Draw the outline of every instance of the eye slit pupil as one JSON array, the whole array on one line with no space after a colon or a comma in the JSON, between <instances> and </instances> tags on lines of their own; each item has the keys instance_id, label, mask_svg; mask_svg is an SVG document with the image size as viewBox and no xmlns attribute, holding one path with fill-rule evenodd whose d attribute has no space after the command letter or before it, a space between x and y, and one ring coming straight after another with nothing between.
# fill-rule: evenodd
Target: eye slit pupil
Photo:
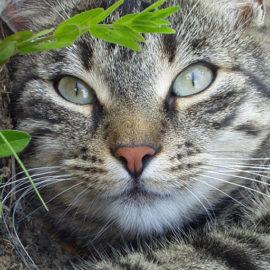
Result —
<instances>
[{"instance_id":1,"label":"eye slit pupil","mask_svg":"<svg viewBox=\"0 0 270 270\"><path fill-rule=\"evenodd\" d=\"M76 81L75 90L75 94L78 98L79 92L78 81L77 83Z\"/></svg>"},{"instance_id":2,"label":"eye slit pupil","mask_svg":"<svg viewBox=\"0 0 270 270\"><path fill-rule=\"evenodd\" d=\"M195 76L195 72L192 72L191 76L192 78L192 86L195 87L195 78L196 80Z\"/></svg>"}]
</instances>

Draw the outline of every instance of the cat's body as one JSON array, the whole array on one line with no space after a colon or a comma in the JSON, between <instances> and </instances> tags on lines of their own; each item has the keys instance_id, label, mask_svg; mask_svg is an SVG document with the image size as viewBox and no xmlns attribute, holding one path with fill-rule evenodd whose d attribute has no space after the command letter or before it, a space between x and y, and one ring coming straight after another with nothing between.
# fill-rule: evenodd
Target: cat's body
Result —
<instances>
[{"instance_id":1,"label":"cat's body","mask_svg":"<svg viewBox=\"0 0 270 270\"><path fill-rule=\"evenodd\" d=\"M175 36L148 35L142 53L136 53L98 41L86 36L69 48L60 51L18 58L13 62L15 86L12 111L17 121L17 128L30 132L34 139L25 159L29 167L40 168L33 171L37 182L45 180L40 186L46 185L42 193L50 208L49 219L58 232L66 232L67 237L86 250L98 249L99 253L116 242L147 242L142 252L133 252L117 257L112 263L105 260L94 265L90 261L77 265L75 269L167 269L270 269L270 240L269 221L270 203L268 192L268 166L270 126L270 62L265 42L254 37L250 28L256 24L261 27L263 15L262 0L252 4L239 1L219 1L211 5L208 1L191 1L168 1L168 5L177 3L181 4L182 11L172 17L173 25L177 32ZM27 0L20 15L26 17L32 29L48 28L79 11L101 6L109 6L112 1L42 1L37 5L36 1ZM59 95L59 83L66 75L78 78L95 90L96 100L92 105L79 105L68 101ZM202 80L209 77L212 81L203 92L176 98L175 79L190 68L206 72ZM145 8L151 1L126 1L120 13L127 13Z\"/></svg>"}]
</instances>

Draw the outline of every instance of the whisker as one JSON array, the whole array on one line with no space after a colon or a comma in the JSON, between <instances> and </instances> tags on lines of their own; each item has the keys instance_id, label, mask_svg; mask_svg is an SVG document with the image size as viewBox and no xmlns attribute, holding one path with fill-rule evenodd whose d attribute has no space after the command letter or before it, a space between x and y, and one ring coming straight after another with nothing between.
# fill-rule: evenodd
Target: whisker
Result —
<instances>
[{"instance_id":1,"label":"whisker","mask_svg":"<svg viewBox=\"0 0 270 270\"><path fill-rule=\"evenodd\" d=\"M15 225L16 219L16 214L18 206L21 202L21 201L29 192L33 191L31 186L30 188L23 193L16 202L14 208L12 215L12 225L15 236L15 237L24 253L33 265L36 265L34 261L30 255L21 241L21 240L16 229L16 223Z\"/></svg>"},{"instance_id":2,"label":"whisker","mask_svg":"<svg viewBox=\"0 0 270 270\"><path fill-rule=\"evenodd\" d=\"M210 210L213 211L212 205L206 196L202 194L199 194L204 197L204 198L207 202L208 206L212 209Z\"/></svg>"},{"instance_id":3,"label":"whisker","mask_svg":"<svg viewBox=\"0 0 270 270\"><path fill-rule=\"evenodd\" d=\"M211 153L240 153L245 154L250 152L247 151L242 151L228 150L209 150L206 152Z\"/></svg>"},{"instance_id":4,"label":"whisker","mask_svg":"<svg viewBox=\"0 0 270 270\"><path fill-rule=\"evenodd\" d=\"M93 243L95 242L103 236L101 235L105 235L104 234L110 227L113 221L112 218L110 218L101 229L97 232L95 237L92 239L91 240L92 244Z\"/></svg>"},{"instance_id":5,"label":"whisker","mask_svg":"<svg viewBox=\"0 0 270 270\"><path fill-rule=\"evenodd\" d=\"M195 193L186 186L183 187L199 202L202 206L210 220L213 220L213 216L212 215L200 199Z\"/></svg>"},{"instance_id":6,"label":"whisker","mask_svg":"<svg viewBox=\"0 0 270 270\"><path fill-rule=\"evenodd\" d=\"M62 168L59 166L49 166L47 167L40 167L32 168L28 168L27 171L30 172L37 170L46 169L53 169ZM21 171L17 173L10 178L9 178L8 182L11 178L12 179L16 178L20 175L24 175L25 174L24 171Z\"/></svg>"},{"instance_id":7,"label":"whisker","mask_svg":"<svg viewBox=\"0 0 270 270\"><path fill-rule=\"evenodd\" d=\"M17 192L12 192L5 197L2 201L3 204L5 204L7 200L8 200L11 195L13 196L18 194L22 192L24 190L29 189L27 188L32 188L33 190L32 186L28 185L24 187L17 190L15 191ZM45 183L49 183L53 182L53 184L56 184L55 180L45 180L43 181L39 184L37 186L38 189L44 188L43 187ZM66 179L59 179L58 178L57 183L59 183L63 181L69 181L71 180L64 178Z\"/></svg>"},{"instance_id":8,"label":"whisker","mask_svg":"<svg viewBox=\"0 0 270 270\"><path fill-rule=\"evenodd\" d=\"M29 180L28 182L28 177L21 178L17 180L13 181L14 177L11 177L7 182L0 186L2 190L1 191L1 198L3 198L4 194L6 191L7 187L12 186L13 186L11 190L9 191L7 197L11 196L10 197L14 195L13 193L15 190L23 185L28 184L30 184ZM57 172L59 171L48 171L50 172L46 172L40 173L32 174L32 178L34 182L38 180L40 176L41 176ZM52 167L46 167L49 168L55 168L56 166ZM16 184L19 183L19 185ZM35 170L37 169L36 167ZM45 168L44 166L43 168Z\"/></svg>"},{"instance_id":9,"label":"whisker","mask_svg":"<svg viewBox=\"0 0 270 270\"><path fill-rule=\"evenodd\" d=\"M28 177L24 177L19 179L18 179L14 181L11 181L12 178L11 177L8 181L7 180L5 184L1 185L1 188L4 188L8 186L12 185L21 181L28 180ZM53 173L57 173L59 171L51 171L47 172L41 173L31 175L31 176L34 181L36 177L44 175Z\"/></svg>"},{"instance_id":10,"label":"whisker","mask_svg":"<svg viewBox=\"0 0 270 270\"><path fill-rule=\"evenodd\" d=\"M257 173L255 173L251 171L236 169L228 167L222 166L212 165L208 165L210 166L205 166L206 168L209 167L213 167L225 169L229 169L223 172L220 172L212 171L208 169L208 172L211 172L219 174L223 174L227 172L228 172L228 170L237 172L241 172L250 174L256 176L263 177L267 179L270 179L270 177L268 176ZM270 184L266 182L265 182L255 179L243 176L237 175L226 174L226 175L249 180L256 182L265 184L270 186Z\"/></svg>"},{"instance_id":11,"label":"whisker","mask_svg":"<svg viewBox=\"0 0 270 270\"><path fill-rule=\"evenodd\" d=\"M266 170L264 171L270 170L270 169L269 165L262 165L256 164L252 164L242 163L244 164L238 163L225 163L225 165L230 165L230 167L239 168L248 168L246 169L250 168L253 169ZM212 164L215 165L219 165L217 162L216 164Z\"/></svg>"},{"instance_id":12,"label":"whisker","mask_svg":"<svg viewBox=\"0 0 270 270\"><path fill-rule=\"evenodd\" d=\"M219 178L213 177L208 175L198 174L198 176L200 176L213 179L218 181L233 185L234 186L240 187L253 192L257 193L270 198L270 195L264 193L259 191L246 186L241 185L236 183L224 180Z\"/></svg>"},{"instance_id":13,"label":"whisker","mask_svg":"<svg viewBox=\"0 0 270 270\"><path fill-rule=\"evenodd\" d=\"M268 160L266 161L270 160L270 158L233 158L229 157L223 158L215 158L211 157L212 160L242 160L247 161L251 160L258 161L264 161Z\"/></svg>"},{"instance_id":14,"label":"whisker","mask_svg":"<svg viewBox=\"0 0 270 270\"><path fill-rule=\"evenodd\" d=\"M238 175L230 174L224 172L220 172L208 170L206 172L208 173L212 173L226 176L230 176L236 178L247 180L262 184L269 186L270 186L270 183L265 182L255 179L248 177ZM241 172L243 170L236 170ZM266 176L264 177L270 179L270 177L266 177ZM254 174L257 175L258 177L258 174ZM261 174L260 176L262 176Z\"/></svg>"},{"instance_id":15,"label":"whisker","mask_svg":"<svg viewBox=\"0 0 270 270\"><path fill-rule=\"evenodd\" d=\"M28 187L32 184L27 181L21 183L20 184L13 187L2 200L3 205L7 199L12 195L12 196L17 194ZM40 178L35 179L35 183L37 186L38 187L40 183L45 183L43 182L49 181L47 182L55 181L64 177L67 179L72 176L68 175L60 175L58 176L53 176L48 179L48 176L38 177ZM26 185L26 187L20 188L24 185ZM47 179L43 181L40 180L45 179ZM19 188L21 189L18 189Z\"/></svg>"},{"instance_id":16,"label":"whisker","mask_svg":"<svg viewBox=\"0 0 270 270\"><path fill-rule=\"evenodd\" d=\"M210 184L205 181L201 180L197 178L191 178L192 180L200 182L207 185L208 186L220 192L226 196L227 197L231 199L245 208L247 208L247 206L241 202L231 196L225 192L218 188Z\"/></svg>"},{"instance_id":17,"label":"whisker","mask_svg":"<svg viewBox=\"0 0 270 270\"><path fill-rule=\"evenodd\" d=\"M78 201L78 199L84 195L89 189L90 188L87 188L83 190L76 195L74 199L70 202L68 207L67 208L58 219L57 224L60 224L64 218L72 208L75 204L76 201Z\"/></svg>"},{"instance_id":18,"label":"whisker","mask_svg":"<svg viewBox=\"0 0 270 270\"><path fill-rule=\"evenodd\" d=\"M65 193L80 185L84 183L85 182L81 182L79 183L78 183L63 191L59 193L51 199L45 202L47 204L48 204L56 199ZM31 212L27 215L18 221L19 223L27 218L28 218L41 209L43 207L42 205L40 206L33 211Z\"/></svg>"},{"instance_id":19,"label":"whisker","mask_svg":"<svg viewBox=\"0 0 270 270\"><path fill-rule=\"evenodd\" d=\"M42 166L40 167L33 167L27 168L27 171L31 172L36 170L39 171L51 169L54 169L61 168L61 166ZM14 176L17 176L21 174L24 174L24 171L20 171Z\"/></svg>"}]
</instances>

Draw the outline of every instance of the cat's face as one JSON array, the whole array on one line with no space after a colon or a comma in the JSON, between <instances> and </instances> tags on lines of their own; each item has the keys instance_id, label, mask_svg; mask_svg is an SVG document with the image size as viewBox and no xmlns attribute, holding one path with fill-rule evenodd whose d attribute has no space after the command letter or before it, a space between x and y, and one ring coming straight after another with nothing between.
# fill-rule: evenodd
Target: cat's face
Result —
<instances>
[{"instance_id":1,"label":"cat's face","mask_svg":"<svg viewBox=\"0 0 270 270\"><path fill-rule=\"evenodd\" d=\"M14 106L17 120L17 128L30 132L33 136L32 146L25 160L29 167L57 167L44 170L56 172L50 175L72 175L71 179L44 188L44 195L48 201L56 196L57 206L68 209L66 216L68 223L78 220L95 218L105 223L110 222L129 235L162 232L168 228L177 227L193 219L199 214L207 214L207 210L230 194L231 190L250 183L239 176L242 166L252 158L263 155L263 144L267 138L270 119L270 93L268 68L262 48L238 26L226 14L208 6L202 1L181 1L182 11L172 18L173 26L178 32L175 36L149 35L141 53L136 53L98 41L86 36L68 49L20 58L16 62ZM75 5L92 8L91 1L81 0ZM74 8L70 2L63 1L67 13ZM126 8L133 4L129 0ZM81 221L82 226L89 226ZM139 0L136 8L141 5Z\"/></svg>"}]
</instances>

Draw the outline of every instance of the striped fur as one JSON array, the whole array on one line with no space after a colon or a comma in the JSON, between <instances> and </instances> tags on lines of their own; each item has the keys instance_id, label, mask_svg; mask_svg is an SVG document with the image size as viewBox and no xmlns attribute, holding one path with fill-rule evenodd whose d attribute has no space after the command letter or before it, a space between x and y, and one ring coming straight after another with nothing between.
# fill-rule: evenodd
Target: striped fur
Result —
<instances>
[{"instance_id":1,"label":"striped fur","mask_svg":"<svg viewBox=\"0 0 270 270\"><path fill-rule=\"evenodd\" d=\"M104 259L96 263L91 260L74 265L75 269L270 269L269 212L270 208L268 166L270 126L270 62L267 36L259 35L268 31L262 24L264 17L262 6L263 1L236 1L169 0L167 5L179 3L183 9L171 19L177 34L172 36L150 35L140 54L96 40L87 35L68 48L53 52L15 58L9 67L14 73L14 82L12 112L18 128L30 132L34 139L24 158L29 168L59 166L57 174L70 175L72 181L60 182L42 188L43 195L49 203L48 219L57 232L64 232L68 241L74 241L88 253L94 249L103 254L110 247L117 255L110 260ZM14 27L29 27L35 30L52 26L77 12L98 6L108 7L113 1L74 0L70 1L52 0L41 1L25 0L18 13L24 24L19 26L15 16L7 22ZM143 145L149 145L162 150L145 168L140 180L151 195L135 197L126 195L132 186L133 180L119 161L112 156L112 149L120 145ZM209 63L217 69L216 80L206 91L192 97L175 99L170 94L171 85L178 73L194 62ZM63 100L55 91L53 82L63 75L70 75L82 79L95 90L99 102L94 106L78 106ZM115 17L126 13L142 9L154 1L127 1Z\"/></svg>"}]
</instances>

